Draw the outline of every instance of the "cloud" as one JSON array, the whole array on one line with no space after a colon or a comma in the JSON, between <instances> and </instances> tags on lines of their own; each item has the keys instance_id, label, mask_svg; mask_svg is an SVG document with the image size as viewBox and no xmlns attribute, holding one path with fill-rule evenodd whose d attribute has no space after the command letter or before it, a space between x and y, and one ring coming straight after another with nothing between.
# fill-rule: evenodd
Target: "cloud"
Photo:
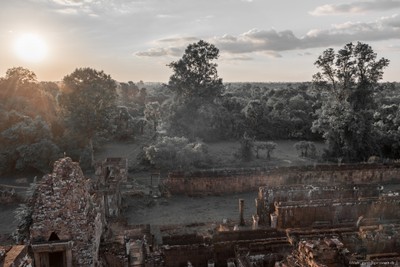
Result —
<instances>
[{"instance_id":1,"label":"cloud","mask_svg":"<svg viewBox=\"0 0 400 267\"><path fill-rule=\"evenodd\" d=\"M135 56L142 57L160 57L169 56L176 57L182 55L184 48L182 47L168 47L166 48L151 48L146 51L141 51L134 53Z\"/></svg>"},{"instance_id":2,"label":"cloud","mask_svg":"<svg viewBox=\"0 0 400 267\"><path fill-rule=\"evenodd\" d=\"M385 40L400 39L400 16L396 15L389 17L385 17L373 22L348 22L334 25L328 29L312 29L306 35L299 37L294 34L292 30L278 31L274 29L266 30L253 29L236 36L232 35L225 35L206 38L204 39L220 48L221 54L229 54L236 55L247 54L258 52L273 57L281 57L280 53L284 51L303 50L322 47L341 46L347 43L357 41L380 41ZM154 43L155 47L143 52L136 53L137 56L180 56L188 44L199 40L199 38L193 37L173 37L159 40Z\"/></svg>"},{"instance_id":3,"label":"cloud","mask_svg":"<svg viewBox=\"0 0 400 267\"><path fill-rule=\"evenodd\" d=\"M102 0L50 0L56 12L71 15L80 14L95 17L105 14L108 16L113 15L125 15L137 13L147 11L150 9L152 9L148 2L144 0L120 0L116 1ZM160 14L157 18L165 18L170 17L169 15Z\"/></svg>"},{"instance_id":4,"label":"cloud","mask_svg":"<svg viewBox=\"0 0 400 267\"><path fill-rule=\"evenodd\" d=\"M317 16L332 15L352 13L363 13L371 11L384 11L389 10L396 9L400 8L400 0L374 0L372 1L357 1L349 3L341 4L330 4L319 6L312 11L308 12L312 15Z\"/></svg>"},{"instance_id":5,"label":"cloud","mask_svg":"<svg viewBox=\"0 0 400 267\"><path fill-rule=\"evenodd\" d=\"M241 55L227 54L223 54L220 59L223 61L250 61L254 59L254 58L247 55Z\"/></svg>"},{"instance_id":6,"label":"cloud","mask_svg":"<svg viewBox=\"0 0 400 267\"><path fill-rule=\"evenodd\" d=\"M63 6L71 7L72 6L80 6L84 4L85 2L86 1L76 0L52 0L53 3Z\"/></svg>"},{"instance_id":7,"label":"cloud","mask_svg":"<svg viewBox=\"0 0 400 267\"><path fill-rule=\"evenodd\" d=\"M181 44L185 44L191 42L195 42L201 39L198 38L196 37L173 37L169 38L161 39L156 42L161 43Z\"/></svg>"}]
</instances>

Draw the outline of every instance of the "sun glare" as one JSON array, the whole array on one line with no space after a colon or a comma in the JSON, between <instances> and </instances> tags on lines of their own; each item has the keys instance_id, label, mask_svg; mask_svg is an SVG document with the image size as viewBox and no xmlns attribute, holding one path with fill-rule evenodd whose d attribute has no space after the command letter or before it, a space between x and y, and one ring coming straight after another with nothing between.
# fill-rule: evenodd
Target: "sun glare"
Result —
<instances>
[{"instance_id":1,"label":"sun glare","mask_svg":"<svg viewBox=\"0 0 400 267\"><path fill-rule=\"evenodd\" d=\"M21 59L25 61L32 62L39 62L45 59L48 50L46 44L43 39L39 36L34 34L24 34L19 37L16 41L14 47L16 55Z\"/></svg>"}]
</instances>

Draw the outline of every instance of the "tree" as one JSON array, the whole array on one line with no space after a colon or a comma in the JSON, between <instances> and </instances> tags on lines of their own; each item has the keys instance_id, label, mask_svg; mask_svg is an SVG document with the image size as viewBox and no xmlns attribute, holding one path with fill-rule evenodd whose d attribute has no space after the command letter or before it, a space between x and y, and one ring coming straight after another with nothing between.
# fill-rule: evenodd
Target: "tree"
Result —
<instances>
[{"instance_id":1,"label":"tree","mask_svg":"<svg viewBox=\"0 0 400 267\"><path fill-rule=\"evenodd\" d=\"M313 158L316 157L316 147L314 143L315 142L307 141L299 141L294 144L294 146L299 153L300 155L300 157L309 157Z\"/></svg>"},{"instance_id":2,"label":"tree","mask_svg":"<svg viewBox=\"0 0 400 267\"><path fill-rule=\"evenodd\" d=\"M268 161L271 157L271 154L273 150L277 147L277 144L275 142L269 141L267 142L255 142L254 145L254 150L256 153L256 158L259 159L259 151L262 150L266 150L267 152L267 157Z\"/></svg>"},{"instance_id":3,"label":"tree","mask_svg":"<svg viewBox=\"0 0 400 267\"><path fill-rule=\"evenodd\" d=\"M222 79L218 77L217 68L217 64L211 62L214 60L219 58L219 50L215 46L204 41L200 40L199 42L191 44L187 47L184 54L181 59L167 65L172 69L174 73L169 79L168 88L175 93L179 100L184 101L199 97L204 98L213 98L220 95L223 88Z\"/></svg>"},{"instance_id":4,"label":"tree","mask_svg":"<svg viewBox=\"0 0 400 267\"><path fill-rule=\"evenodd\" d=\"M252 138L245 132L240 140L239 156L242 160L247 162L253 160L254 141L254 138Z\"/></svg>"},{"instance_id":5,"label":"tree","mask_svg":"<svg viewBox=\"0 0 400 267\"><path fill-rule=\"evenodd\" d=\"M166 125L169 134L186 136L192 139L198 138L209 139L215 139L221 133L220 129L217 125L222 120L216 114L224 109L216 99L220 97L223 87L222 79L218 77L217 70L217 64L212 62L219 57L219 51L215 46L204 41L200 40L199 42L191 44L187 47L184 54L181 59L168 65L174 72L166 86L174 93L174 101L168 106L169 112Z\"/></svg>"},{"instance_id":6,"label":"tree","mask_svg":"<svg viewBox=\"0 0 400 267\"><path fill-rule=\"evenodd\" d=\"M64 115L71 127L76 131L80 133L82 137L86 139L93 152L93 137L100 131L108 128L109 122L115 108L117 95L116 90L116 82L108 75L102 71L98 71L90 68L78 68L72 73L64 77L63 82L63 93L60 100L60 104L63 110Z\"/></svg>"},{"instance_id":7,"label":"tree","mask_svg":"<svg viewBox=\"0 0 400 267\"><path fill-rule=\"evenodd\" d=\"M160 102L149 102L151 103L147 103L145 107L144 114L146 119L153 122L153 129L156 133L157 129L158 122L161 116L161 107L159 103Z\"/></svg>"},{"instance_id":8,"label":"tree","mask_svg":"<svg viewBox=\"0 0 400 267\"><path fill-rule=\"evenodd\" d=\"M271 155L272 151L276 149L277 145L275 142L269 141L265 143L265 145L264 149L268 150L267 151L267 159L270 159L271 157Z\"/></svg>"},{"instance_id":9,"label":"tree","mask_svg":"<svg viewBox=\"0 0 400 267\"><path fill-rule=\"evenodd\" d=\"M26 102L24 98L29 98L29 100L33 100L37 95L38 89L39 87L37 81L36 74L28 69L21 67L14 67L6 71L5 77L0 79L0 98L1 102L12 108L16 109L16 106L20 106L21 102L23 102L23 105L26 106Z\"/></svg>"},{"instance_id":10,"label":"tree","mask_svg":"<svg viewBox=\"0 0 400 267\"><path fill-rule=\"evenodd\" d=\"M313 130L321 133L327 142L328 146L327 156L338 158L340 157L347 161L357 161L364 160L377 152L374 135L372 128L373 122L374 103L373 94L378 82L383 77L383 69L388 66L389 60L382 58L377 61L377 55L368 44L358 42L356 45L349 43L336 53L332 48L327 49L318 58L315 64L321 71L313 76L314 84L317 88L323 91L324 101L321 107L317 112L317 119L313 123Z\"/></svg>"}]
</instances>

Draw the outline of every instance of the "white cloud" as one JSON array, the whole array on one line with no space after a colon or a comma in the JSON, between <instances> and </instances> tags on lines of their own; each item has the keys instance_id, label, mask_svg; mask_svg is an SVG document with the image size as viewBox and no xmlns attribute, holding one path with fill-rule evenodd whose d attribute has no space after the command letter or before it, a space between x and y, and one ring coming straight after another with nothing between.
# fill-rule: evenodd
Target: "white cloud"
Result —
<instances>
[{"instance_id":1,"label":"white cloud","mask_svg":"<svg viewBox=\"0 0 400 267\"><path fill-rule=\"evenodd\" d=\"M220 36L205 38L205 40L214 44L219 48L222 54L230 54L235 55L259 52L272 57L281 57L280 52L293 50L335 46L340 46L350 42L361 41L378 41L396 39L400 39L400 17L396 15L391 17L385 17L373 22L349 22L334 25L329 29L314 29L309 31L305 36L299 37L294 34L291 30L279 31L274 29L264 30L253 29L236 36L227 34ZM154 43L155 47L143 52L136 53L137 56L180 56L188 44L199 40L199 38L193 37L173 37L159 40Z\"/></svg>"},{"instance_id":2,"label":"white cloud","mask_svg":"<svg viewBox=\"0 0 400 267\"><path fill-rule=\"evenodd\" d=\"M176 57L182 55L184 48L182 47L172 47L162 48L158 47L160 48L151 48L146 51L141 51L134 53L135 56L144 57L158 57L171 56Z\"/></svg>"},{"instance_id":3,"label":"white cloud","mask_svg":"<svg viewBox=\"0 0 400 267\"><path fill-rule=\"evenodd\" d=\"M316 16L333 15L351 13L363 13L371 11L382 11L396 9L400 8L400 0L373 0L371 1L358 1L342 4L330 4L319 6L312 11L308 12L312 15Z\"/></svg>"},{"instance_id":4,"label":"white cloud","mask_svg":"<svg viewBox=\"0 0 400 267\"><path fill-rule=\"evenodd\" d=\"M120 0L116 1L102 0L50 0L54 7L56 12L66 14L78 14L87 15L92 17L96 17L102 14L113 15L124 15L137 13L150 10L152 6L147 2L143 0ZM165 18L170 15L161 14L157 17L161 18ZM76 12L72 12L71 8L75 8Z\"/></svg>"}]
</instances>

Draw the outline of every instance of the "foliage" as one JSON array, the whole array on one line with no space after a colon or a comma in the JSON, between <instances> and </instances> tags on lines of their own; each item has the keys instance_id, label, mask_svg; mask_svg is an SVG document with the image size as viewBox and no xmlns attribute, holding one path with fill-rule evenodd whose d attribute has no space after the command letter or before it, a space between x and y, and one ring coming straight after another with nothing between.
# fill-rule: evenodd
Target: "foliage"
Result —
<instances>
[{"instance_id":1,"label":"foliage","mask_svg":"<svg viewBox=\"0 0 400 267\"><path fill-rule=\"evenodd\" d=\"M90 68L78 68L72 73L64 77L63 82L63 92L60 100L60 104L63 109L63 113L71 126L73 128L89 139L93 137L95 133L103 129L109 125L109 121L116 105L116 82L108 75L102 71L98 71Z\"/></svg>"},{"instance_id":2,"label":"foliage","mask_svg":"<svg viewBox=\"0 0 400 267\"><path fill-rule=\"evenodd\" d=\"M2 155L7 157L7 159L1 161L3 166L3 171L10 171L10 169L4 167L5 163L11 166L17 170L21 171L33 168L42 172L47 172L51 164L59 155L59 149L52 139L52 134L50 128L46 122L39 116L34 119L23 115L15 111L11 111L9 114L5 112L8 119L4 121L6 129L0 133L0 142L2 145Z\"/></svg>"},{"instance_id":3,"label":"foliage","mask_svg":"<svg viewBox=\"0 0 400 267\"><path fill-rule=\"evenodd\" d=\"M44 173L49 172L54 161L58 159L61 155L58 146L51 141L47 139L43 139L38 142L31 144L19 146L17 149L18 155L18 159L16 163L16 170L24 170L29 168L33 168L40 171Z\"/></svg>"},{"instance_id":4,"label":"foliage","mask_svg":"<svg viewBox=\"0 0 400 267\"><path fill-rule=\"evenodd\" d=\"M254 144L254 138L252 138L245 132L243 136L240 140L240 147L239 154L240 158L244 161L250 161L253 159L254 155L253 156Z\"/></svg>"},{"instance_id":5,"label":"foliage","mask_svg":"<svg viewBox=\"0 0 400 267\"><path fill-rule=\"evenodd\" d=\"M314 142L308 141L303 141L305 140L297 142L294 145L295 149L299 152L299 156L302 157L316 158L316 147Z\"/></svg>"},{"instance_id":6,"label":"foliage","mask_svg":"<svg viewBox=\"0 0 400 267\"><path fill-rule=\"evenodd\" d=\"M174 95L166 104L162 105L165 116L163 116L165 126L168 134L178 136L185 136L192 139L200 138L204 140L216 140L225 136L227 122L226 118L228 113L219 100L223 87L222 79L218 77L217 68L217 64L212 62L219 57L219 51L215 46L204 41L200 40L199 42L191 44L187 47L181 59L168 65L174 72L166 86Z\"/></svg>"},{"instance_id":7,"label":"foliage","mask_svg":"<svg viewBox=\"0 0 400 267\"><path fill-rule=\"evenodd\" d=\"M28 242L30 237L29 229L32 223L33 206L33 202L35 197L36 191L36 176L32 182L27 190L26 196L27 196L25 203L20 204L18 208L15 211L15 217L17 224L17 228L13 234L14 239L18 244L22 243L23 244Z\"/></svg>"},{"instance_id":8,"label":"foliage","mask_svg":"<svg viewBox=\"0 0 400 267\"><path fill-rule=\"evenodd\" d=\"M374 114L374 126L377 132L378 137L378 141L380 145L382 150L382 154L387 157L396 158L400 158L400 109L398 104L391 104L389 105L385 104L381 104Z\"/></svg>"},{"instance_id":9,"label":"foliage","mask_svg":"<svg viewBox=\"0 0 400 267\"><path fill-rule=\"evenodd\" d=\"M215 46L204 41L202 39L196 43L190 44L186 49L184 54L181 59L167 65L173 70L173 74L170 78L167 87L174 92L179 100L184 102L197 98L204 99L212 99L220 95L223 88L222 79L218 77L217 68L217 64L211 62L219 57L219 50Z\"/></svg>"},{"instance_id":10,"label":"foliage","mask_svg":"<svg viewBox=\"0 0 400 267\"><path fill-rule=\"evenodd\" d=\"M204 167L209 161L207 146L203 143L197 142L190 143L188 139L184 137L171 137L165 136L158 139L155 144L149 146L144 148L145 158L153 165L157 168L170 170L178 168L181 169L190 169L194 167Z\"/></svg>"},{"instance_id":11,"label":"foliage","mask_svg":"<svg viewBox=\"0 0 400 267\"><path fill-rule=\"evenodd\" d=\"M258 140L283 139L301 139L316 140L320 138L319 134L315 134L311 132L311 127L315 110L317 109L316 103L317 97L312 90L309 83L288 84L284 83L275 84L271 83L248 83L242 84L239 83L235 84L229 84L222 97L222 105L228 110L229 114L227 120L232 127L226 128L229 130L234 128L234 130L229 132L229 136L236 138L242 136L245 131Z\"/></svg>"},{"instance_id":12,"label":"foliage","mask_svg":"<svg viewBox=\"0 0 400 267\"><path fill-rule=\"evenodd\" d=\"M62 113L67 123L68 127L79 133L80 136L93 151L93 138L105 131L112 131L112 118L115 117L115 111L117 95L116 88L116 83L111 77L102 71L98 71L90 68L78 68L72 73L64 77L63 82L62 94L60 98L60 105L62 109ZM93 155L92 162L93 163Z\"/></svg>"},{"instance_id":13,"label":"foliage","mask_svg":"<svg viewBox=\"0 0 400 267\"><path fill-rule=\"evenodd\" d=\"M119 84L120 96L121 105L128 106L132 104L137 98L138 92L139 94L139 89L136 84L131 81L127 82L129 83L121 83Z\"/></svg>"},{"instance_id":14,"label":"foliage","mask_svg":"<svg viewBox=\"0 0 400 267\"><path fill-rule=\"evenodd\" d=\"M277 145L275 142L269 141L265 143L263 147L266 151L267 149L267 158L270 159L272 151L276 149Z\"/></svg>"},{"instance_id":15,"label":"foliage","mask_svg":"<svg viewBox=\"0 0 400 267\"><path fill-rule=\"evenodd\" d=\"M314 75L314 83L316 87L322 91L324 99L321 107L317 112L317 119L313 124L313 130L322 134L328 145L327 156L337 158L342 158L346 161L355 161L366 160L368 157L377 153L376 139L373 130L373 116L375 104L373 98L373 94L378 82L383 77L383 69L388 66L389 61L383 58L376 60L377 55L368 44L360 43L355 44L349 43L336 53L332 48L325 50L318 58L315 64L321 71Z\"/></svg>"},{"instance_id":16,"label":"foliage","mask_svg":"<svg viewBox=\"0 0 400 267\"><path fill-rule=\"evenodd\" d=\"M158 122L161 116L161 107L159 103L157 102L149 102L151 103L147 103L145 107L144 114L145 118L149 121L152 121L153 123L153 130L157 132L157 128Z\"/></svg>"},{"instance_id":17,"label":"foliage","mask_svg":"<svg viewBox=\"0 0 400 267\"><path fill-rule=\"evenodd\" d=\"M267 142L255 142L254 145L254 150L256 153L256 158L259 159L259 151L262 150L266 150L267 154L267 159L270 159L271 157L272 152L276 149L277 145L275 142L269 141Z\"/></svg>"}]
</instances>

